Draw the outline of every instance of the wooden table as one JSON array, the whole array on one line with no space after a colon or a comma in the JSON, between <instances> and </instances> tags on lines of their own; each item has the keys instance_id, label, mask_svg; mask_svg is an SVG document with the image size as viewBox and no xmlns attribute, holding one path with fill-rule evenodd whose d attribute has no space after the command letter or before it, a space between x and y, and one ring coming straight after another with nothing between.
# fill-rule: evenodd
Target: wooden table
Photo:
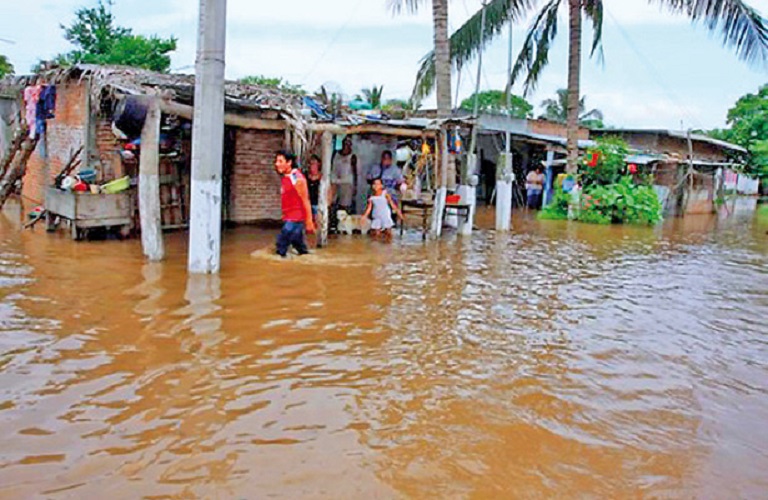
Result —
<instances>
[{"instance_id":1,"label":"wooden table","mask_svg":"<svg viewBox=\"0 0 768 500\"><path fill-rule=\"evenodd\" d=\"M55 229L55 220L57 216L70 221L72 240L80 240L84 230L99 227L121 226L127 234L132 225L132 201L131 190L113 194L99 194L66 192L50 186L46 193L45 207L46 211L46 223L48 231Z\"/></svg>"},{"instance_id":2,"label":"wooden table","mask_svg":"<svg viewBox=\"0 0 768 500\"><path fill-rule=\"evenodd\" d=\"M427 202L420 200L402 200L400 205L403 215L409 214L420 214L422 221L422 239L425 240L428 232L429 222L432 211L434 206L433 202ZM403 220L400 225L400 233L402 237L405 225Z\"/></svg>"},{"instance_id":3,"label":"wooden table","mask_svg":"<svg viewBox=\"0 0 768 500\"><path fill-rule=\"evenodd\" d=\"M414 214L420 214L422 221L422 239L425 240L428 232L430 217L435 204L432 202L427 202L420 200L401 200L401 210L404 216L409 213ZM443 215L443 222L447 215L455 215L463 219L468 223L470 218L471 205L458 203L447 203ZM404 223L400 224L400 234L402 235L404 231Z\"/></svg>"}]
</instances>

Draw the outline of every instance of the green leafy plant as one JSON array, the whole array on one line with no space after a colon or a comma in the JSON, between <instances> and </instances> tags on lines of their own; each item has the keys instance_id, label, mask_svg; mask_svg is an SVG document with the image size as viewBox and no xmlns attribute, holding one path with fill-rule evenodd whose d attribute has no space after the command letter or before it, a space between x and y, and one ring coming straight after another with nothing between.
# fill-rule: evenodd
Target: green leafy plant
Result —
<instances>
[{"instance_id":1,"label":"green leafy plant","mask_svg":"<svg viewBox=\"0 0 768 500\"><path fill-rule=\"evenodd\" d=\"M594 185L585 189L582 195L578 220L583 222L602 223L619 223L653 225L662 220L662 206L653 187L641 184L637 184L632 176L623 176L617 183L606 185Z\"/></svg>"},{"instance_id":2,"label":"green leafy plant","mask_svg":"<svg viewBox=\"0 0 768 500\"><path fill-rule=\"evenodd\" d=\"M478 108L479 112L484 112L500 114L507 114L507 105L506 92L502 90L490 90L473 94L462 101L459 107L465 111L473 111L474 107L475 95L478 99ZM510 99L509 116L522 119L533 117L533 105L529 103L526 99L516 95L511 95Z\"/></svg>"},{"instance_id":3,"label":"green leafy plant","mask_svg":"<svg viewBox=\"0 0 768 500\"><path fill-rule=\"evenodd\" d=\"M78 9L75 14L75 19L70 26L61 25L65 39L75 46L75 50L55 56L52 62L57 65L65 66L81 63L105 65L122 65L142 68L160 72L167 72L170 68L171 60L170 55L177 47L177 38L171 37L166 39L155 36L134 35L131 29L118 26L111 11L113 0L99 0L96 7ZM48 64L41 61L35 68L39 70Z\"/></svg>"},{"instance_id":4,"label":"green leafy plant","mask_svg":"<svg viewBox=\"0 0 768 500\"><path fill-rule=\"evenodd\" d=\"M249 75L238 80L240 83L265 87L273 88L287 93L301 95L306 95L306 92L302 86L298 84L292 84L281 77L269 77L262 75Z\"/></svg>"},{"instance_id":5,"label":"green leafy plant","mask_svg":"<svg viewBox=\"0 0 768 500\"><path fill-rule=\"evenodd\" d=\"M616 183L626 170L626 157L628 153L628 146L622 139L613 137L607 137L598 139L596 146L588 151L585 159L580 166L580 177L582 185L586 188L595 185L606 185Z\"/></svg>"},{"instance_id":6,"label":"green leafy plant","mask_svg":"<svg viewBox=\"0 0 768 500\"><path fill-rule=\"evenodd\" d=\"M14 66L5 55L0 54L0 78L1 78L7 75L14 75Z\"/></svg>"},{"instance_id":7,"label":"green leafy plant","mask_svg":"<svg viewBox=\"0 0 768 500\"><path fill-rule=\"evenodd\" d=\"M564 193L559 186L555 191L551 203L543 208L536 217L541 220L568 220L570 196L568 193Z\"/></svg>"}]
</instances>

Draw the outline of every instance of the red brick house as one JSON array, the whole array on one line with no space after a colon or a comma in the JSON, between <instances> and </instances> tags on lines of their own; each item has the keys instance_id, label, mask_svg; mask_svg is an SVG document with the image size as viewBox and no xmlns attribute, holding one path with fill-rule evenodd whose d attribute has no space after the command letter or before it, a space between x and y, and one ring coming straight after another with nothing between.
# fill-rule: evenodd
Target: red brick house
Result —
<instances>
[{"instance_id":1,"label":"red brick house","mask_svg":"<svg viewBox=\"0 0 768 500\"><path fill-rule=\"evenodd\" d=\"M46 130L29 160L23 181L22 198L26 205L45 204L45 191L81 146L79 170L95 169L100 184L126 175L137 176L138 162L130 144L139 136L115 126L127 108L124 101L142 102L146 98L158 98L162 112L161 133L164 144L160 160L162 223L164 228L182 228L188 224L191 151L191 125L194 76L159 74L133 68L80 65L46 73L39 76L20 77L4 85L1 100L18 99L21 111L15 120L23 120L23 89L33 84L56 85L55 117L46 121ZM280 220L280 182L272 167L275 150L303 143L300 97L257 86L227 82L225 92L224 221L235 223ZM3 117L7 124L15 117Z\"/></svg>"}]
</instances>

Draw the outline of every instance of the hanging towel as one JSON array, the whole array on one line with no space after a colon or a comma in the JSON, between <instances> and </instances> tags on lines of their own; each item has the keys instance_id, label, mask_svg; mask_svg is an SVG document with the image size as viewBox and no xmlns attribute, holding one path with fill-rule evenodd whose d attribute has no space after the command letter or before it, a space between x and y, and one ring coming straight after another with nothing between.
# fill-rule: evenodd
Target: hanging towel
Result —
<instances>
[{"instance_id":1,"label":"hanging towel","mask_svg":"<svg viewBox=\"0 0 768 500\"><path fill-rule=\"evenodd\" d=\"M35 138L36 128L36 121L37 105L43 86L37 85L28 87L24 90L25 112L25 117L31 138Z\"/></svg>"}]
</instances>

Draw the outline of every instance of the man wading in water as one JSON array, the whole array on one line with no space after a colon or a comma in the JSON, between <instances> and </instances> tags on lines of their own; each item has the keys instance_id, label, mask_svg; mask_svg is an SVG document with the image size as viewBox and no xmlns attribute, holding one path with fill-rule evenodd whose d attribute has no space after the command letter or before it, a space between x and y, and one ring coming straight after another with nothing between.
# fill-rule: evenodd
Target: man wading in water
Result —
<instances>
[{"instance_id":1,"label":"man wading in water","mask_svg":"<svg viewBox=\"0 0 768 500\"><path fill-rule=\"evenodd\" d=\"M275 170L281 177L281 200L283 227L277 238L276 252L282 257L286 257L289 246L293 246L301 256L309 253L305 240L305 231L311 233L315 230L306 179L302 173L295 167L295 156L291 153L282 150L276 154L275 161Z\"/></svg>"}]
</instances>

